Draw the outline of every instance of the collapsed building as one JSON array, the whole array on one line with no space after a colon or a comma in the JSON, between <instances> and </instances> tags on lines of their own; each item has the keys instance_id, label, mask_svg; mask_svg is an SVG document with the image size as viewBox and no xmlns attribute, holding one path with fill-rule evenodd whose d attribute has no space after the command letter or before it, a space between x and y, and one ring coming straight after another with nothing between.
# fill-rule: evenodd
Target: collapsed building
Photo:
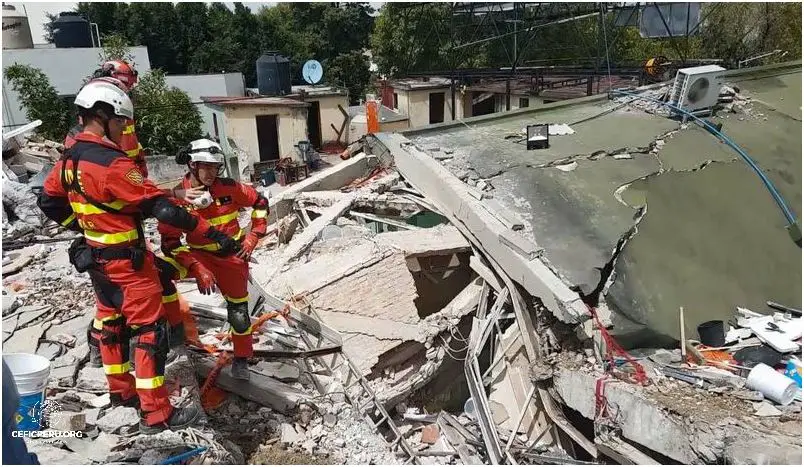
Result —
<instances>
[{"instance_id":1,"label":"collapsed building","mask_svg":"<svg viewBox=\"0 0 804 467\"><path fill-rule=\"evenodd\" d=\"M440 124L405 133L368 135L347 149L348 158L271 197L271 232L253 257L249 308L255 317L282 310L263 323L255 349L258 360L247 384L233 380L211 355L191 351L179 384L199 391L196 376L234 395L209 411L212 441L193 441L215 453L217 462L249 461L232 441L245 420L261 444L248 450L257 453L275 444L348 463L565 463L614 461L618 463L801 463L801 402L775 406L747 390L740 375L711 374L694 385L667 375L664 365L682 363L677 307L687 307L686 335L704 320L729 319L737 306L763 312L766 299L801 306L800 251L789 239L766 193L737 158L697 124L671 119L658 105L600 95L506 113ZM88 349L81 331L92 313L88 281L70 269L65 243L4 252L4 353L19 350L54 355L51 393L76 413L97 410L83 420L113 454L95 462L127 461L142 455L168 457L169 451L132 433L95 397L104 391L103 373L85 366ZM767 169L797 213L801 213L801 63L725 72L726 82L741 89L714 118ZM225 310L221 296L202 296L191 281L178 286L196 317L202 342L224 349ZM31 205L8 198L16 217L3 230L20 245L69 237L41 224L27 228ZM534 124L566 124L544 150L527 150L525 127ZM69 441L54 448L80 457L86 448ZM660 98L668 86L656 85L637 91ZM85 289L86 296L63 291Z\"/></svg>"}]
</instances>

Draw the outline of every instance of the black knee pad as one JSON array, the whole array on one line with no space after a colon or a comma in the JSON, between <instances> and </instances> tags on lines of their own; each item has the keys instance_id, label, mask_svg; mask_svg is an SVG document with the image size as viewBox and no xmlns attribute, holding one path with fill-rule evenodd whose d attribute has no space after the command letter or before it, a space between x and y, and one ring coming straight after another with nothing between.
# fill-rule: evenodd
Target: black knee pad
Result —
<instances>
[{"instance_id":1,"label":"black knee pad","mask_svg":"<svg viewBox=\"0 0 804 467\"><path fill-rule=\"evenodd\" d=\"M238 303L227 302L228 321L235 332L241 334L246 332L251 325L250 317L248 311L248 302Z\"/></svg>"}]
</instances>

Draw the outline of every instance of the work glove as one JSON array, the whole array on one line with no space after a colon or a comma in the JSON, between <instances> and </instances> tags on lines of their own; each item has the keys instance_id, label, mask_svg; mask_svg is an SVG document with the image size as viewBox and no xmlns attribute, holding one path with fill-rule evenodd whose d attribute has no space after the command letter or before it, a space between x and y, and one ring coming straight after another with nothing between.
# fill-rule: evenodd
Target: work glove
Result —
<instances>
[{"instance_id":1,"label":"work glove","mask_svg":"<svg viewBox=\"0 0 804 467\"><path fill-rule=\"evenodd\" d=\"M248 261L257 245L259 240L256 234L252 233L249 233L242 242L242 246L240 250L237 254L237 257L244 260L244 261Z\"/></svg>"},{"instance_id":2,"label":"work glove","mask_svg":"<svg viewBox=\"0 0 804 467\"><path fill-rule=\"evenodd\" d=\"M189 267L189 275L196 279L198 290L204 295L208 295L214 292L215 288L215 280L214 276L210 270L203 266L200 262L196 261Z\"/></svg>"},{"instance_id":3,"label":"work glove","mask_svg":"<svg viewBox=\"0 0 804 467\"><path fill-rule=\"evenodd\" d=\"M223 233L213 227L210 227L205 234L205 237L219 244L220 246L220 252L226 255L231 255L240 250L240 244L235 240Z\"/></svg>"}]
</instances>

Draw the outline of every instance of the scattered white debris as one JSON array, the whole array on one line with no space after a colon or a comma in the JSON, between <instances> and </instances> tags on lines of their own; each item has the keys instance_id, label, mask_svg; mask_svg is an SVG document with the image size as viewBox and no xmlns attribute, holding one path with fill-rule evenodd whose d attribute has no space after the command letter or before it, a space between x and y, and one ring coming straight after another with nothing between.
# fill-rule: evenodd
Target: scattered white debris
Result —
<instances>
[{"instance_id":1,"label":"scattered white debris","mask_svg":"<svg viewBox=\"0 0 804 467\"><path fill-rule=\"evenodd\" d=\"M571 135L576 133L568 124L563 123L561 124L550 124L548 130L548 134L551 136L558 136Z\"/></svg>"},{"instance_id":2,"label":"scattered white debris","mask_svg":"<svg viewBox=\"0 0 804 467\"><path fill-rule=\"evenodd\" d=\"M555 168L564 172L569 172L573 171L578 167L578 163L576 162L570 162L572 163L561 165L555 166Z\"/></svg>"}]
</instances>

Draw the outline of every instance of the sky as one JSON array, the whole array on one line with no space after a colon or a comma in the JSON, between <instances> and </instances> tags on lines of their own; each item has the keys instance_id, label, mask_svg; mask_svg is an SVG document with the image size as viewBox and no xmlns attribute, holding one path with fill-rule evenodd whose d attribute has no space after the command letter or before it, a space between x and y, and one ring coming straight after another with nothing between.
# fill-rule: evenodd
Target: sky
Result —
<instances>
[{"instance_id":1,"label":"sky","mask_svg":"<svg viewBox=\"0 0 804 467\"><path fill-rule=\"evenodd\" d=\"M35 2L27 1L25 2L4 2L14 6L18 11L22 12L27 11L30 26L34 43L45 43L45 32L44 25L47 21L46 13L57 14L60 12L72 10L76 6L77 2ZM277 2L253 2L243 1L253 12L257 11L263 6L273 6ZM371 2L371 4L376 10L385 2ZM233 2L223 2L231 8L233 8Z\"/></svg>"}]
</instances>

